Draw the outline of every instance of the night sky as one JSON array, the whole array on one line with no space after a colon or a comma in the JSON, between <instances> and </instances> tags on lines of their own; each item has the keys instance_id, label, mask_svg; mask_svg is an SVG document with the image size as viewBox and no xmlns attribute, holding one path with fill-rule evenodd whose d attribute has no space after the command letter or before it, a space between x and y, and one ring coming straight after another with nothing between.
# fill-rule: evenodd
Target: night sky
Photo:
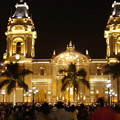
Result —
<instances>
[{"instance_id":1,"label":"night sky","mask_svg":"<svg viewBox=\"0 0 120 120\"><path fill-rule=\"evenodd\" d=\"M111 12L111 6L114 0L25 0L29 6L30 10L29 12L32 14L33 22L34 22L38 37L37 37L35 46L36 50L36 58L42 58L44 59L51 58L54 49L55 49L57 54L58 54L65 51L66 49L66 45L70 42L68 41L72 40L76 47L76 50L84 54L85 54L85 50L88 49L90 54L91 58L105 58L106 52L106 43L104 37L104 31L109 17ZM10 17L11 13L14 13L15 8L15 4L20 0L1 0L0 3L0 59L2 59L2 56L6 49L6 38L5 34L4 34L7 28L8 18Z\"/></svg>"}]
</instances>

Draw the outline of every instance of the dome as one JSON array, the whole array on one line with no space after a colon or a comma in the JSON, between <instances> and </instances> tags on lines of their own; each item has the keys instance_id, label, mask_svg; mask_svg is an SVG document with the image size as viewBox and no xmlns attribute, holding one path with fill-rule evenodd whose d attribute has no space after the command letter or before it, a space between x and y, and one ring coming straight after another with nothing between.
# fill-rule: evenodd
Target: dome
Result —
<instances>
[{"instance_id":1,"label":"dome","mask_svg":"<svg viewBox=\"0 0 120 120\"><path fill-rule=\"evenodd\" d=\"M88 57L84 55L79 52L78 53L75 49L75 46L71 44L73 43L71 41L69 45L67 45L67 50L64 52L58 55L53 58L53 63L55 63L59 65L67 65L71 63L71 62L74 63L78 64L78 65L86 63L89 63L89 58ZM55 56L55 53L54 54Z\"/></svg>"}]
</instances>

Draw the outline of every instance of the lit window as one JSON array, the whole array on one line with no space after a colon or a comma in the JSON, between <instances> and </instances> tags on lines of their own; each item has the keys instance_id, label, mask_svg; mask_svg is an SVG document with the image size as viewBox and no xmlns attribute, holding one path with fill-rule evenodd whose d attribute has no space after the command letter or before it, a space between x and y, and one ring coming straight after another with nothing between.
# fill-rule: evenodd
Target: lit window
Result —
<instances>
[{"instance_id":1,"label":"lit window","mask_svg":"<svg viewBox=\"0 0 120 120\"><path fill-rule=\"evenodd\" d=\"M42 67L40 67L39 72L40 75L45 75L45 69Z\"/></svg>"},{"instance_id":2,"label":"lit window","mask_svg":"<svg viewBox=\"0 0 120 120\"><path fill-rule=\"evenodd\" d=\"M18 32L25 31L25 28L24 27L20 25L15 25L17 26L13 26L12 29L13 32Z\"/></svg>"},{"instance_id":3,"label":"lit window","mask_svg":"<svg viewBox=\"0 0 120 120\"><path fill-rule=\"evenodd\" d=\"M15 38L15 39L12 44L12 53L14 54L18 54L22 55L24 52L24 44L22 39L20 38Z\"/></svg>"},{"instance_id":4,"label":"lit window","mask_svg":"<svg viewBox=\"0 0 120 120\"><path fill-rule=\"evenodd\" d=\"M17 54L21 54L21 42L17 42L16 51Z\"/></svg>"},{"instance_id":5,"label":"lit window","mask_svg":"<svg viewBox=\"0 0 120 120\"><path fill-rule=\"evenodd\" d=\"M40 71L40 75L44 75L44 69L41 69Z\"/></svg>"},{"instance_id":6,"label":"lit window","mask_svg":"<svg viewBox=\"0 0 120 120\"><path fill-rule=\"evenodd\" d=\"M101 69L100 67L97 67L97 75L101 75L102 74Z\"/></svg>"}]
</instances>

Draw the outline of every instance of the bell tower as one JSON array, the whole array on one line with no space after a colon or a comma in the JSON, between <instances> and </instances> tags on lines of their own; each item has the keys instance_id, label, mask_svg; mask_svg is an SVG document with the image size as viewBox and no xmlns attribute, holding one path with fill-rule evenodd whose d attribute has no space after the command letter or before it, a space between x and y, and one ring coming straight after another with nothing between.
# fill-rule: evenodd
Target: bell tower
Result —
<instances>
[{"instance_id":1,"label":"bell tower","mask_svg":"<svg viewBox=\"0 0 120 120\"><path fill-rule=\"evenodd\" d=\"M109 17L105 32L104 31L104 36L106 39L106 46L107 44L106 53L107 51L106 56L108 58L114 58L118 55L120 55L120 1L116 0L112 5L112 12L110 17Z\"/></svg>"},{"instance_id":2,"label":"bell tower","mask_svg":"<svg viewBox=\"0 0 120 120\"><path fill-rule=\"evenodd\" d=\"M28 12L29 8L29 7L26 2L23 2L23 0L19 0L21 1L15 5L16 9L13 15L9 18L8 23L7 30L5 34L6 34L7 38L7 49L6 54L7 60L11 61L15 60L16 55L19 55L20 59L20 60L31 59L34 57L35 57L35 40L37 37L35 29L34 24L31 17L30 17Z\"/></svg>"}]
</instances>

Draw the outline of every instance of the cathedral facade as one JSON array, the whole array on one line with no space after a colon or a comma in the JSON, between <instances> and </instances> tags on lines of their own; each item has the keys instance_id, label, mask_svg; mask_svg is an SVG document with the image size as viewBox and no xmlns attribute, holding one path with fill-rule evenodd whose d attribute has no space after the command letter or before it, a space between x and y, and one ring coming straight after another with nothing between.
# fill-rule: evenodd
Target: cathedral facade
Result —
<instances>
[{"instance_id":1,"label":"cathedral facade","mask_svg":"<svg viewBox=\"0 0 120 120\"><path fill-rule=\"evenodd\" d=\"M16 4L16 10L13 15L9 19L6 34L5 32L6 36L7 43L6 52L3 57L4 58L4 62L2 65L12 62L16 62L23 68L29 69L34 72L33 73L33 74L25 76L24 80L32 91L34 85L38 91L35 95L35 102L45 102L54 103L60 100L66 102L69 100L68 96L70 97L70 101L73 102L73 87L67 88L65 92L61 92L61 80L63 76L59 72L60 69L67 69L70 63L76 63L76 67L79 71L80 68L84 68L86 70L87 74L87 80L89 81L90 85L90 89L87 89L87 87L81 83L79 84L80 88L78 93L76 96L76 102L80 103L83 102L88 103L97 102L98 98L102 97L106 102L108 99L108 92L107 83L108 79L111 79L112 84L111 88L116 94L116 80L112 81L112 77L109 75L104 74L106 64L116 62L116 61L115 57L120 54L120 22L119 24L120 18L120 2L115 1L112 6L113 10L107 24L104 37L106 38L107 49L106 58L107 59L94 59L90 58L88 51L86 49L86 56L81 53L75 50L75 46L72 43L72 41L68 44L65 51L58 55L57 56L54 50L53 55L50 59L34 59L35 55L35 40L37 37L37 33L35 29L33 21L28 12L29 8L29 7L26 2L20 2ZM27 100L32 103L33 97L32 95L28 97L24 96L23 89L21 88L17 88L17 93L16 91L17 98L17 102L26 102ZM13 100L13 93L9 94L11 95L5 94L5 102L12 102ZM116 102L116 95L114 98L114 102ZM2 89L6 90L6 86ZM0 72L4 71L2 68ZM0 94L0 98L2 98L2 96ZM69 89L70 89L70 94L69 92L68 88ZM2 103L2 99L0 99L1 101Z\"/></svg>"}]
</instances>

